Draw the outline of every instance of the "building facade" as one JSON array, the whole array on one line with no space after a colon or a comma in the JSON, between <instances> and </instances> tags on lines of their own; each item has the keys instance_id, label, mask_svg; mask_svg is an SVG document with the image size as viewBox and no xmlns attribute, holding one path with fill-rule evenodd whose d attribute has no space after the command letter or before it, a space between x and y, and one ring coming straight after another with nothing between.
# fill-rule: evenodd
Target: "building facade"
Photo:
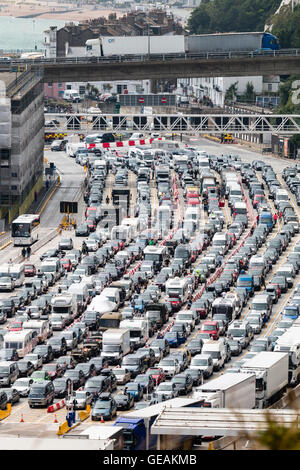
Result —
<instances>
[{"instance_id":1,"label":"building facade","mask_svg":"<svg viewBox=\"0 0 300 470\"><path fill-rule=\"evenodd\" d=\"M5 106L6 110L2 117L3 121L1 128L9 130L6 140L0 140L1 149L0 184L0 219L5 219L9 222L18 215L26 212L34 199L34 193L39 191L43 185L43 162L44 140L44 125L43 84L42 77L38 76L30 71L26 71L15 79L15 73L6 73L0 74L0 78L5 84L6 89L5 94L6 104L1 106Z\"/></svg>"}]
</instances>

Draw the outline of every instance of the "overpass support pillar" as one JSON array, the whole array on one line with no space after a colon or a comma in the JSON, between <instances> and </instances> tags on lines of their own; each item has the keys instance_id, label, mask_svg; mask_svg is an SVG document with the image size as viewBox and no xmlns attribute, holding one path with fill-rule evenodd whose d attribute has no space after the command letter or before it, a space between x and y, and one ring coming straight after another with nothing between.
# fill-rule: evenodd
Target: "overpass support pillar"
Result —
<instances>
[{"instance_id":1,"label":"overpass support pillar","mask_svg":"<svg viewBox=\"0 0 300 470\"><path fill-rule=\"evenodd\" d=\"M158 83L160 82L156 79L151 79L150 82L150 93L153 94L157 94L159 90L158 87Z\"/></svg>"}]
</instances>

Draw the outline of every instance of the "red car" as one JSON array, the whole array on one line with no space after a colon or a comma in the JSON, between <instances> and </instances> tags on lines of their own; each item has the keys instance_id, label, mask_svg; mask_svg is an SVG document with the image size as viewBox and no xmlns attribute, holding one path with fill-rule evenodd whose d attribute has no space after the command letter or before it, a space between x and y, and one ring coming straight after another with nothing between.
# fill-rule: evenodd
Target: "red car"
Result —
<instances>
[{"instance_id":1,"label":"red car","mask_svg":"<svg viewBox=\"0 0 300 470\"><path fill-rule=\"evenodd\" d=\"M211 335L215 341L216 340L219 339L220 333L219 329L219 325L217 321L204 321L201 326L201 332L207 333Z\"/></svg>"},{"instance_id":2,"label":"red car","mask_svg":"<svg viewBox=\"0 0 300 470\"><path fill-rule=\"evenodd\" d=\"M21 321L14 321L11 323L10 324L8 328L9 331L18 331L22 330L22 328L23 322Z\"/></svg>"},{"instance_id":3,"label":"red car","mask_svg":"<svg viewBox=\"0 0 300 470\"><path fill-rule=\"evenodd\" d=\"M88 218L90 217L88 216L96 216L98 208L96 207L91 207L93 206L86 208L85 217Z\"/></svg>"},{"instance_id":4,"label":"red car","mask_svg":"<svg viewBox=\"0 0 300 470\"><path fill-rule=\"evenodd\" d=\"M96 227L96 224L94 219L86 219L85 222L88 226L91 232L94 231L95 231Z\"/></svg>"},{"instance_id":5,"label":"red car","mask_svg":"<svg viewBox=\"0 0 300 470\"><path fill-rule=\"evenodd\" d=\"M42 369L42 370L47 371L52 380L53 380L62 376L64 372L63 368L57 363L51 363L49 364L45 364Z\"/></svg>"},{"instance_id":6,"label":"red car","mask_svg":"<svg viewBox=\"0 0 300 470\"><path fill-rule=\"evenodd\" d=\"M206 319L209 312L209 307L206 301L201 299L198 299L197 301L193 303L192 308L193 312L194 310L200 318L201 319Z\"/></svg>"},{"instance_id":7,"label":"red car","mask_svg":"<svg viewBox=\"0 0 300 470\"><path fill-rule=\"evenodd\" d=\"M264 203L266 201L265 196L266 195L260 194L255 194L252 202L253 207L256 208L258 204Z\"/></svg>"},{"instance_id":8,"label":"red car","mask_svg":"<svg viewBox=\"0 0 300 470\"><path fill-rule=\"evenodd\" d=\"M237 241L236 236L233 232L227 232L227 234L230 238L232 242L231 245L231 246L235 245Z\"/></svg>"},{"instance_id":9,"label":"red car","mask_svg":"<svg viewBox=\"0 0 300 470\"><path fill-rule=\"evenodd\" d=\"M200 203L199 198L197 197L192 197L187 199L187 204L190 205L199 205Z\"/></svg>"},{"instance_id":10,"label":"red car","mask_svg":"<svg viewBox=\"0 0 300 470\"><path fill-rule=\"evenodd\" d=\"M62 260L61 258L61 263L64 269L69 272L72 271L72 264L70 259L68 258L63 258Z\"/></svg>"},{"instance_id":11,"label":"red car","mask_svg":"<svg viewBox=\"0 0 300 470\"><path fill-rule=\"evenodd\" d=\"M116 253L120 250L123 250L125 246L124 242L120 240L121 241L116 240L112 240L111 243L111 244L113 247L115 253Z\"/></svg>"},{"instance_id":12,"label":"red car","mask_svg":"<svg viewBox=\"0 0 300 470\"><path fill-rule=\"evenodd\" d=\"M25 276L35 276L36 274L36 269L34 265L32 264L25 264L24 267L24 272Z\"/></svg>"},{"instance_id":13,"label":"red car","mask_svg":"<svg viewBox=\"0 0 300 470\"><path fill-rule=\"evenodd\" d=\"M158 385L166 379L166 375L163 369L161 368L150 368L146 371L146 375L152 375L155 385L156 386Z\"/></svg>"}]
</instances>

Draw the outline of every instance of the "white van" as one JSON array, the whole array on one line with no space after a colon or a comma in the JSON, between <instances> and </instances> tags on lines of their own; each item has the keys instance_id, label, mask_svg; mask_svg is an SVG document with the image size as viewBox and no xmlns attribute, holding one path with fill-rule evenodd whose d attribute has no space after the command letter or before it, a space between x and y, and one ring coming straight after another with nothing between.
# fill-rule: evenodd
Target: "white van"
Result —
<instances>
[{"instance_id":1,"label":"white van","mask_svg":"<svg viewBox=\"0 0 300 470\"><path fill-rule=\"evenodd\" d=\"M224 367L226 360L226 350L225 346L224 341L220 340L215 341L215 340L214 340L204 343L202 350L202 354L210 354L212 358L213 362L213 367L215 371L219 371L220 369Z\"/></svg>"},{"instance_id":2,"label":"white van","mask_svg":"<svg viewBox=\"0 0 300 470\"><path fill-rule=\"evenodd\" d=\"M276 207L277 207L279 202L287 202L289 201L289 197L288 192L286 189L277 189L275 195L275 200L274 202Z\"/></svg>"},{"instance_id":3,"label":"white van","mask_svg":"<svg viewBox=\"0 0 300 470\"><path fill-rule=\"evenodd\" d=\"M80 102L81 100L80 96L77 90L71 89L69 89L64 91L64 96L63 96L66 101L73 102Z\"/></svg>"},{"instance_id":4,"label":"white van","mask_svg":"<svg viewBox=\"0 0 300 470\"><path fill-rule=\"evenodd\" d=\"M86 307L88 303L90 298L87 285L83 282L79 282L81 283L75 283L71 285L68 289L68 293L74 294L76 298L77 305L77 309L79 313L83 313L82 312Z\"/></svg>"},{"instance_id":5,"label":"white van","mask_svg":"<svg viewBox=\"0 0 300 470\"><path fill-rule=\"evenodd\" d=\"M120 294L120 292L118 288L114 288L106 287L108 288L104 288L100 295L94 297L90 305L89 309L94 310L94 305L96 310L97 308L97 304L103 302L104 300L108 300L116 304L116 306L113 310L113 311L117 311L121 303Z\"/></svg>"},{"instance_id":6,"label":"white van","mask_svg":"<svg viewBox=\"0 0 300 470\"><path fill-rule=\"evenodd\" d=\"M43 273L52 273L55 279L56 280L60 279L61 276L64 270L63 269L59 260L55 258L47 258L41 262L40 271Z\"/></svg>"},{"instance_id":7,"label":"white van","mask_svg":"<svg viewBox=\"0 0 300 470\"><path fill-rule=\"evenodd\" d=\"M227 250L228 252L229 244L229 238L227 234L228 233L218 232L213 236L212 242L212 246L218 247L222 253L222 254L226 254Z\"/></svg>"}]
</instances>

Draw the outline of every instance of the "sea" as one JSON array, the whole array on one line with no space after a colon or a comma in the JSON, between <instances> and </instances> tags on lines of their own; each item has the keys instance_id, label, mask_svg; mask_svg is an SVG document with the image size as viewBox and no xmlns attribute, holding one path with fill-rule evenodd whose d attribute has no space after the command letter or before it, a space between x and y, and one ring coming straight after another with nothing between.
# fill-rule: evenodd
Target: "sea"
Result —
<instances>
[{"instance_id":1,"label":"sea","mask_svg":"<svg viewBox=\"0 0 300 470\"><path fill-rule=\"evenodd\" d=\"M27 52L35 50L42 51L44 50L43 43L45 37L44 32L46 30L51 26L56 26L60 28L68 21L64 20L31 18L20 18L0 16L0 49L4 52Z\"/></svg>"}]
</instances>

